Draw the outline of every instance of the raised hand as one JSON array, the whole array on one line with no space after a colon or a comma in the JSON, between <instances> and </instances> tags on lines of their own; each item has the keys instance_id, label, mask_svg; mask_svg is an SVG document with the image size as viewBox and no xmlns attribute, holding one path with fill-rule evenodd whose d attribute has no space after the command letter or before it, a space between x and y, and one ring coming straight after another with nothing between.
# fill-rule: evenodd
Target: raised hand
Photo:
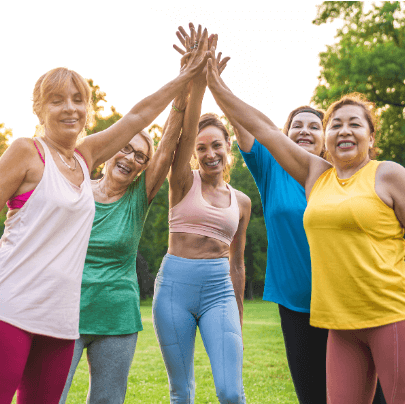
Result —
<instances>
[{"instance_id":1,"label":"raised hand","mask_svg":"<svg viewBox=\"0 0 405 404\"><path fill-rule=\"evenodd\" d=\"M220 76L227 64L231 57L226 57L221 60L222 54L220 51L216 57L215 54L215 47L212 46L209 53L210 54L209 58L207 62L206 75L207 84L210 89L217 87L215 86L227 87Z\"/></svg>"},{"instance_id":2,"label":"raised hand","mask_svg":"<svg viewBox=\"0 0 405 404\"><path fill-rule=\"evenodd\" d=\"M197 33L191 23L192 28L190 38L183 29L185 34L184 43L187 52L179 52L183 55L181 63L185 63L181 72L183 74L190 75L192 78L201 72L205 66L207 60L209 56L208 49L208 34L207 29L204 29L201 35L201 29L200 25Z\"/></svg>"}]
</instances>

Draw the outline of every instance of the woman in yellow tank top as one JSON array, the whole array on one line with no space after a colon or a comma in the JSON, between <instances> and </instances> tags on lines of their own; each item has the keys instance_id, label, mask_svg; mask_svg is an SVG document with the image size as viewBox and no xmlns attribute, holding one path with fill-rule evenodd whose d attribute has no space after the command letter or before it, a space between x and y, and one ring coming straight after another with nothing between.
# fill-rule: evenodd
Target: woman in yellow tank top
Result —
<instances>
[{"instance_id":1,"label":"woman in yellow tank top","mask_svg":"<svg viewBox=\"0 0 405 404\"><path fill-rule=\"evenodd\" d=\"M233 124L240 124L268 149L281 166L305 188L308 204L304 222L311 251L313 285L311 304L311 325L330 329L327 357L327 386L329 403L368 404L373 400L377 372L388 403L405 403L405 248L403 239L405 220L405 168L395 163L373 161L375 137L375 125L371 105L361 95L350 95L335 103L328 109L324 121L327 150L333 165L301 148L282 133L271 120L239 99L220 82L213 58L208 60L208 85L218 104Z\"/></svg>"}]
</instances>

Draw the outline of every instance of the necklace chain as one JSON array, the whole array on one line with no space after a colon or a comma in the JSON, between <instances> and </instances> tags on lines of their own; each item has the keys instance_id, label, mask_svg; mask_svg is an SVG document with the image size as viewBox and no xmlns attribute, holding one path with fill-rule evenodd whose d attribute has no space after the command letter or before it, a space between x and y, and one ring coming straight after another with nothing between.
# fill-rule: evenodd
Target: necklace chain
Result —
<instances>
[{"instance_id":1,"label":"necklace chain","mask_svg":"<svg viewBox=\"0 0 405 404\"><path fill-rule=\"evenodd\" d=\"M71 167L62 157L58 150L53 146L52 145L45 142L46 144L55 150L63 164L67 166L71 171L75 171L77 167L77 159L75 155L73 153L73 158L75 162L74 168Z\"/></svg>"}]
</instances>

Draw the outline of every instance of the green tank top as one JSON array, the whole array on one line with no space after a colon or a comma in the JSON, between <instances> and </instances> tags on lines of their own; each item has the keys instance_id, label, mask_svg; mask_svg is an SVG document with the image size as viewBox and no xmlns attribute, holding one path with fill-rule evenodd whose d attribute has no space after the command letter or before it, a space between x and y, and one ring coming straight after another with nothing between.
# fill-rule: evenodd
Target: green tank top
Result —
<instances>
[{"instance_id":1,"label":"green tank top","mask_svg":"<svg viewBox=\"0 0 405 404\"><path fill-rule=\"evenodd\" d=\"M109 204L95 202L96 210L86 257L82 281L81 292L79 334L116 335L135 333L142 330L142 325L140 311L140 294L136 271L136 259L139 242L148 211L148 203L145 185L145 171L128 187L126 192L119 200Z\"/></svg>"}]
</instances>

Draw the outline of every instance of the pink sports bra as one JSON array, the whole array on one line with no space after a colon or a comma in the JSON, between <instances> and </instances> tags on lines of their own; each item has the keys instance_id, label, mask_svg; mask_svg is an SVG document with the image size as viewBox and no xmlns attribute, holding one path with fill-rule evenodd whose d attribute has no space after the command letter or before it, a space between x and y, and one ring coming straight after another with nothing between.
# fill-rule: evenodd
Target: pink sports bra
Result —
<instances>
[{"instance_id":1,"label":"pink sports bra","mask_svg":"<svg viewBox=\"0 0 405 404\"><path fill-rule=\"evenodd\" d=\"M231 203L229 207L225 208L220 208L212 206L203 198L201 188L201 178L198 170L193 170L193 184L190 190L184 198L175 206L169 212L169 232L174 233L180 232L197 234L217 239L229 245L230 245L237 230L239 225L239 208L235 191L228 183L227 186L230 190L231 194Z\"/></svg>"},{"instance_id":2,"label":"pink sports bra","mask_svg":"<svg viewBox=\"0 0 405 404\"><path fill-rule=\"evenodd\" d=\"M21 209L28 200L34 191L36 189L29 191L9 199L6 203L9 209L10 210L17 209ZM45 166L45 161L34 139L33 141L35 146L41 159ZM76 152L82 157L86 164L87 165L86 161L79 151L75 149Z\"/></svg>"}]
</instances>

